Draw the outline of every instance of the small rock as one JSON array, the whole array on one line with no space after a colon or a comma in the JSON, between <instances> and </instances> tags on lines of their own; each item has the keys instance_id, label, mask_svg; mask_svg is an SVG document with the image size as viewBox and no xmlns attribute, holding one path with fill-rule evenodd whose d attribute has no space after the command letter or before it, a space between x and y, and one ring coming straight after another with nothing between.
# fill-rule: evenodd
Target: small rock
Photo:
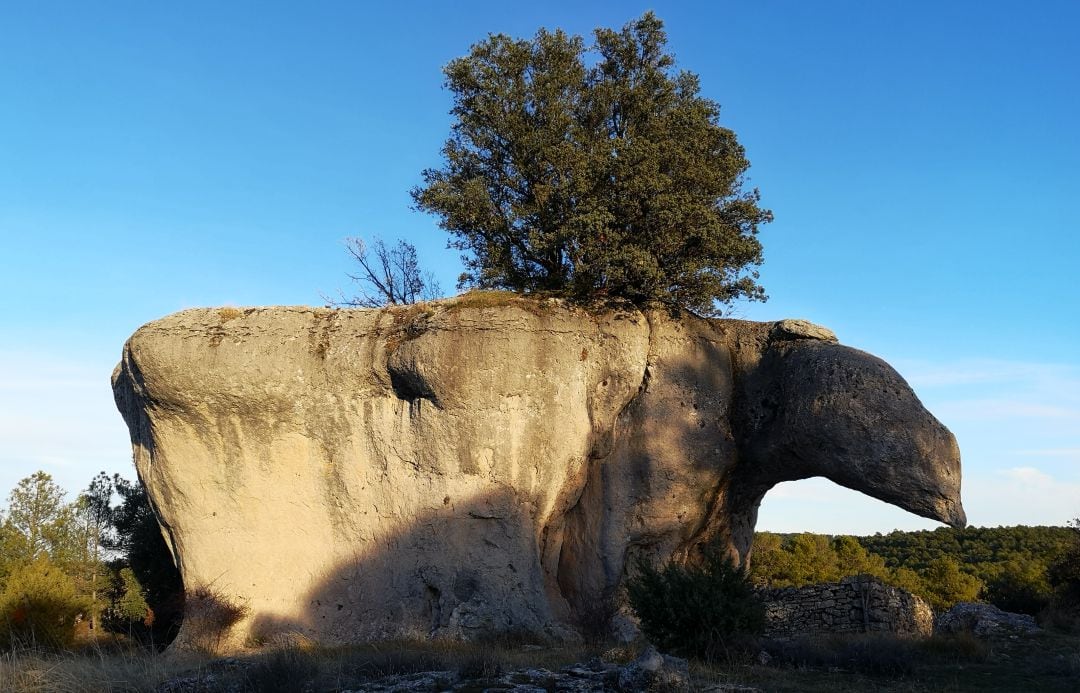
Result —
<instances>
[{"instance_id":1,"label":"small rock","mask_svg":"<svg viewBox=\"0 0 1080 693\"><path fill-rule=\"evenodd\" d=\"M838 342L838 338L832 330L803 319L784 319L775 323L770 335L771 339L812 339L833 342Z\"/></svg>"},{"instance_id":2,"label":"small rock","mask_svg":"<svg viewBox=\"0 0 1080 693\"><path fill-rule=\"evenodd\" d=\"M688 691L690 679L687 660L662 654L650 644L635 661L618 670L618 691Z\"/></svg>"}]
</instances>

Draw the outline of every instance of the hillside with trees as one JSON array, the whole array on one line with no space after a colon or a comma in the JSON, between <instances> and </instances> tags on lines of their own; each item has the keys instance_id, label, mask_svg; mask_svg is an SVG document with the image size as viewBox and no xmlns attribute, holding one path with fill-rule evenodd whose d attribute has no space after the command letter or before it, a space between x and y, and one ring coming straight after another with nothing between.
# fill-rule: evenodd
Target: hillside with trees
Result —
<instances>
[{"instance_id":1,"label":"hillside with trees","mask_svg":"<svg viewBox=\"0 0 1080 693\"><path fill-rule=\"evenodd\" d=\"M1080 545L1080 531L1073 527L1012 527L951 529L944 527L931 531L905 532L900 531L863 537L758 532L751 562L751 576L761 586L785 587L835 581L848 575L869 574L924 597L939 612L960 601L984 600L1008 611L1039 615L1057 601L1068 600L1069 561Z\"/></svg>"}]
</instances>

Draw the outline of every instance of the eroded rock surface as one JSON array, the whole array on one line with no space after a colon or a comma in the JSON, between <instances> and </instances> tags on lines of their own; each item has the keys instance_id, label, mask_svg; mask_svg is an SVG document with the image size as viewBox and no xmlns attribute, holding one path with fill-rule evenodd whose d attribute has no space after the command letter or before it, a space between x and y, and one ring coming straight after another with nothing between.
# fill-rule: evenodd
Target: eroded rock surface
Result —
<instances>
[{"instance_id":1,"label":"eroded rock surface","mask_svg":"<svg viewBox=\"0 0 1080 693\"><path fill-rule=\"evenodd\" d=\"M698 546L717 539L743 559L749 552L758 506L766 491L780 481L820 476L942 522L962 526L959 453L953 436L925 410L902 378L880 359L837 343L831 332L802 321L759 323L613 311L597 314L561 304L480 294L427 305L375 310L272 308L187 310L148 324L131 336L113 379L116 401L130 428L139 476L147 488L188 590L203 586L248 610L229 635L233 644L295 631L326 643L405 635L468 637L495 632L522 632L561 638L600 618L634 556L692 558ZM179 643L195 636L184 626Z\"/></svg>"}]
</instances>

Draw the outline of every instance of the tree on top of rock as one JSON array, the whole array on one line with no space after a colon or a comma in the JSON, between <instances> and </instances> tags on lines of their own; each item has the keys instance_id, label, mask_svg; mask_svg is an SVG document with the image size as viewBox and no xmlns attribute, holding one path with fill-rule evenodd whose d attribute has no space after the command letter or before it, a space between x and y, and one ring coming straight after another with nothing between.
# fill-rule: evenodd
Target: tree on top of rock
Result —
<instances>
[{"instance_id":1,"label":"tree on top of rock","mask_svg":"<svg viewBox=\"0 0 1080 693\"><path fill-rule=\"evenodd\" d=\"M744 190L744 175L750 164L732 131L718 124L719 104L700 95L699 78L691 72L675 71L662 22L649 12L620 30L596 29L594 45L587 48L581 37L541 29L531 41L493 34L445 67L446 87L452 92L454 124L443 148L445 166L423 171L424 184L411 191L417 208L438 215L441 227L452 234L450 245L463 251L465 267L458 286L549 292L577 298L618 297L641 305L658 304L713 315L736 298L766 299L752 268L763 261L757 226L771 220L771 212L759 207L758 190Z\"/></svg>"}]
</instances>

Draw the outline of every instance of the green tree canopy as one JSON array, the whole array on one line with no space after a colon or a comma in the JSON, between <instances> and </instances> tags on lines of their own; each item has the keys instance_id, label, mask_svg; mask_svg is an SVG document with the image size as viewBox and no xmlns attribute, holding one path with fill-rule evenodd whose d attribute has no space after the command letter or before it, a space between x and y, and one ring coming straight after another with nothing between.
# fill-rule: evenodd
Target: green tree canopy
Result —
<instances>
[{"instance_id":1,"label":"green tree canopy","mask_svg":"<svg viewBox=\"0 0 1080 693\"><path fill-rule=\"evenodd\" d=\"M531 41L493 34L445 67L446 85L453 95L451 135L443 147L445 167L423 171L424 184L411 192L417 208L438 215L441 227L452 234L451 246L464 251L460 287L547 291L580 298L606 296L686 308L709 315L736 298L765 299L752 267L762 262L761 246L756 236L759 225L772 219L770 212L759 207L758 190L744 190L744 175L750 163L732 131L719 125L719 104L701 96L699 78L691 72L675 70L661 21L649 12L620 31L596 29L594 45L587 48L581 37L541 29Z\"/></svg>"},{"instance_id":2,"label":"green tree canopy","mask_svg":"<svg viewBox=\"0 0 1080 693\"><path fill-rule=\"evenodd\" d=\"M47 554L41 553L36 558L19 566L9 575L0 591L0 650L17 645L63 648L72 645L77 616L85 611L87 604L78 594L74 581L50 561Z\"/></svg>"},{"instance_id":3,"label":"green tree canopy","mask_svg":"<svg viewBox=\"0 0 1080 693\"><path fill-rule=\"evenodd\" d=\"M1063 552L1049 567L1048 573L1049 581L1055 591L1059 605L1074 611L1080 616L1080 517L1070 523L1072 534Z\"/></svg>"},{"instance_id":4,"label":"green tree canopy","mask_svg":"<svg viewBox=\"0 0 1080 693\"><path fill-rule=\"evenodd\" d=\"M32 560L39 555L61 549L65 539L63 535L66 517L65 492L47 472L39 471L20 481L10 494L8 500L7 522L11 535L8 539L15 558L25 561Z\"/></svg>"},{"instance_id":5,"label":"green tree canopy","mask_svg":"<svg viewBox=\"0 0 1080 693\"><path fill-rule=\"evenodd\" d=\"M152 612L150 619L152 640L159 643L170 642L178 630L182 616L183 602L183 586L179 572L163 536L145 489L139 481L129 481L114 474L113 487L120 500L120 504L111 509L111 531L106 547L119 553L130 568L141 589L141 593Z\"/></svg>"},{"instance_id":6,"label":"green tree canopy","mask_svg":"<svg viewBox=\"0 0 1080 693\"><path fill-rule=\"evenodd\" d=\"M933 559L922 578L927 588L923 595L934 609L939 612L947 609L959 602L976 602L984 587L983 582L976 577L962 571L959 563L951 557Z\"/></svg>"}]
</instances>

